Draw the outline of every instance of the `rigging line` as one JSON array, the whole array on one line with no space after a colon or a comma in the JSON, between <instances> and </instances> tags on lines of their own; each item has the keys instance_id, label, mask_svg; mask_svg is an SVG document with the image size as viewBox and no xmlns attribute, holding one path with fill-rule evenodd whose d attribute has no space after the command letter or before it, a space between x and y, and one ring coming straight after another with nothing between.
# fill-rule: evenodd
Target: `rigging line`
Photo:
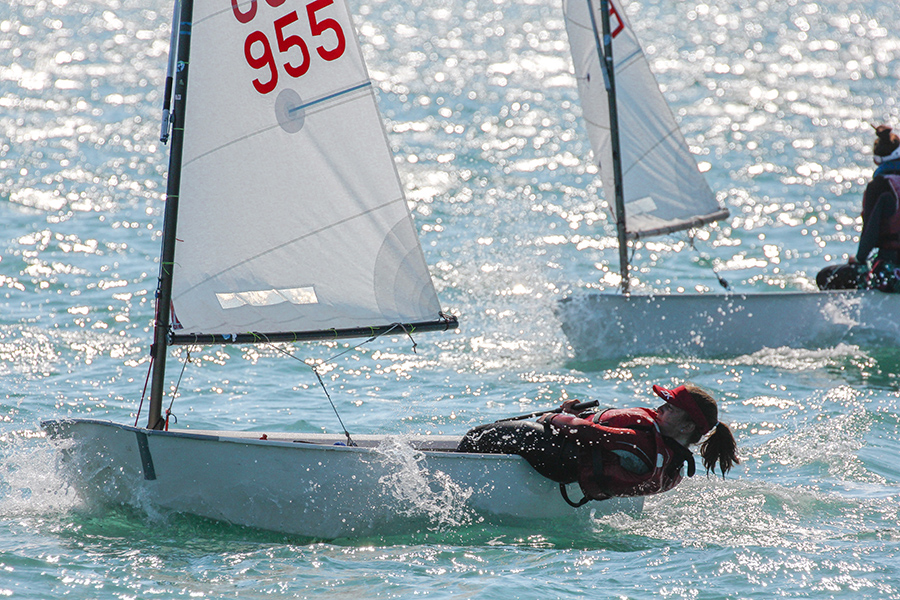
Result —
<instances>
[{"instance_id":1,"label":"rigging line","mask_svg":"<svg viewBox=\"0 0 900 600\"><path fill-rule=\"evenodd\" d=\"M351 440L351 435L345 426L343 421L322 377L319 372L316 365L310 364L291 353L279 347L272 343L268 343L270 347L288 357L298 361L310 368L316 376L332 408L347 439L347 446L356 446L357 444ZM411 335L401 323L395 323L391 328L379 335L375 335L329 358L322 360L322 364L332 361L380 337L389 333L398 327L402 328L407 334L413 342L414 353L416 344Z\"/></svg>"},{"instance_id":2,"label":"rigging line","mask_svg":"<svg viewBox=\"0 0 900 600\"><path fill-rule=\"evenodd\" d=\"M403 325L399 323L395 323L386 331L380 334L374 334L369 338L329 358L324 360L323 362L329 362L334 360L357 349L362 346L382 336L390 333L398 327L403 328Z\"/></svg>"},{"instance_id":3,"label":"rigging line","mask_svg":"<svg viewBox=\"0 0 900 600\"><path fill-rule=\"evenodd\" d=\"M146 397L146 393L152 370L153 362L153 356L151 355L148 368L147 374L144 385L135 421L135 427L137 427L142 409L143 403Z\"/></svg>"},{"instance_id":4,"label":"rigging line","mask_svg":"<svg viewBox=\"0 0 900 600\"><path fill-rule=\"evenodd\" d=\"M142 409L143 403L146 397L147 388L150 380L153 369L155 352L151 344L150 353L150 358L147 375L145 381L135 421L135 427L137 427ZM157 285L154 297L154 319L153 324L155 328L159 323L159 313L160 309L159 302L160 287L162 282L162 271L163 267L161 264L159 274L157 280Z\"/></svg>"},{"instance_id":5,"label":"rigging line","mask_svg":"<svg viewBox=\"0 0 900 600\"><path fill-rule=\"evenodd\" d=\"M315 366L310 366L316 376L327 398L328 399L346 437L348 446L356 446L356 443L352 441L350 434L343 422L322 378Z\"/></svg>"},{"instance_id":6,"label":"rigging line","mask_svg":"<svg viewBox=\"0 0 900 600\"><path fill-rule=\"evenodd\" d=\"M412 331L408 331L405 325L401 324L400 325L404 332L409 338L412 344L412 349L414 353L417 353L416 349L417 347L417 342L413 339L412 335Z\"/></svg>"},{"instance_id":7,"label":"rigging line","mask_svg":"<svg viewBox=\"0 0 900 600\"><path fill-rule=\"evenodd\" d=\"M712 271L721 286L727 291L732 291L732 290L729 284L717 271L714 264L710 260L709 264ZM688 233L689 245L698 255L702 259L703 257L699 250L695 245L695 229L691 229Z\"/></svg>"},{"instance_id":8,"label":"rigging line","mask_svg":"<svg viewBox=\"0 0 900 600\"><path fill-rule=\"evenodd\" d=\"M181 371L172 394L169 406L166 411L165 430L168 431L169 420L169 416L175 416L171 411L175 399L187 365L190 361L190 350L187 348L185 359L183 363ZM177 417L175 417L175 423L177 423Z\"/></svg>"}]
</instances>

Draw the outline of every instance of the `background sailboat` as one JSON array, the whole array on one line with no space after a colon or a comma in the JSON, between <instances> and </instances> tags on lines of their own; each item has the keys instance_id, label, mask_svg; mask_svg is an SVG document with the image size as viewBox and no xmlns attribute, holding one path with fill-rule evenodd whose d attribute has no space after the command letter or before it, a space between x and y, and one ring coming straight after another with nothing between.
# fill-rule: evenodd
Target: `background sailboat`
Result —
<instances>
[{"instance_id":1,"label":"background sailboat","mask_svg":"<svg viewBox=\"0 0 900 600\"><path fill-rule=\"evenodd\" d=\"M161 413L168 385L165 364L171 345L257 343L397 335L456 328L457 318L442 313L396 171L348 9L344 1L285 2L275 7L253 0L224 6L210 0L181 0L172 110L171 147L154 340L150 403L146 428L90 419L47 421L42 426L64 451L73 480L84 495L99 501L143 504L248 526L322 538L346 537L418 526L409 508L415 498L437 496L459 523L485 512L497 518L571 518L572 510L560 497L557 484L542 478L518 456L456 455L454 436L417 436L403 443L384 436L174 430ZM641 500L605 502L599 511L640 510Z\"/></svg>"},{"instance_id":2,"label":"background sailboat","mask_svg":"<svg viewBox=\"0 0 900 600\"><path fill-rule=\"evenodd\" d=\"M900 328L890 316L900 307L900 298L874 291L695 294L631 294L632 277L629 270L629 241L690 229L727 218L729 214L704 179L650 69L639 42L626 16L628 0L565 0L565 20L584 117L594 155L599 164L605 195L616 220L622 293L580 293L561 301L557 309L564 331L580 360L611 359L634 355L683 354L702 356L745 354L769 347L814 347L839 343L896 344L900 339Z\"/></svg>"}]
</instances>

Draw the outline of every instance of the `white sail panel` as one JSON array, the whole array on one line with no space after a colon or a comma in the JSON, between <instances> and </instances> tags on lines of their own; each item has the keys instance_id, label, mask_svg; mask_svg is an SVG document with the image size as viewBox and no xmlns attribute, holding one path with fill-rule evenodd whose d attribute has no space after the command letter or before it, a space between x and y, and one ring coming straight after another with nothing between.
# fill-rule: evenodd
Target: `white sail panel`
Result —
<instances>
[{"instance_id":1,"label":"white sail panel","mask_svg":"<svg viewBox=\"0 0 900 600\"><path fill-rule=\"evenodd\" d=\"M650 68L637 38L626 17L629 0L610 0L610 11L615 81L625 204L626 230L629 237L642 237L686 229L728 217L728 212L718 201L701 174L682 134ZM608 97L600 59L602 48L602 24L599 0L563 0L566 24L584 117L595 158L599 163L605 196L611 209L615 214L615 197ZM596 33L590 11L594 11Z\"/></svg>"},{"instance_id":2,"label":"white sail panel","mask_svg":"<svg viewBox=\"0 0 900 600\"><path fill-rule=\"evenodd\" d=\"M185 138L173 282L173 304L179 333L229 334L251 332L285 332L351 328L437 320L440 308L388 145L370 81L345 0L288 0L275 8L265 1L241 0L234 8L230 2L195 0L185 124Z\"/></svg>"}]
</instances>

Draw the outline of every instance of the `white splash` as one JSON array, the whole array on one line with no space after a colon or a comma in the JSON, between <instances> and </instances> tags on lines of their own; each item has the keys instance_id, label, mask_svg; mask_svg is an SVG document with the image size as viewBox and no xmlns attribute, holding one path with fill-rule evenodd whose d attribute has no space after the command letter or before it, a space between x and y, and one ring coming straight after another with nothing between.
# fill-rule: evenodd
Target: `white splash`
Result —
<instances>
[{"instance_id":1,"label":"white splash","mask_svg":"<svg viewBox=\"0 0 900 600\"><path fill-rule=\"evenodd\" d=\"M29 431L9 433L0 438L0 514L6 517L23 516L55 515L81 506L82 502L66 480L60 465L60 454L39 435Z\"/></svg>"},{"instance_id":2,"label":"white splash","mask_svg":"<svg viewBox=\"0 0 900 600\"><path fill-rule=\"evenodd\" d=\"M827 322L837 325L852 327L859 325L859 316L862 302L860 298L852 298L839 295L823 305L821 312Z\"/></svg>"},{"instance_id":3,"label":"white splash","mask_svg":"<svg viewBox=\"0 0 900 600\"><path fill-rule=\"evenodd\" d=\"M465 488L454 482L448 474L438 470L433 471L427 468L425 454L415 449L401 436L388 436L376 449L389 473L378 480L401 505L407 507L401 511L408 516L425 516L438 527L455 527L471 523L474 515L466 503L474 491L470 488Z\"/></svg>"}]
</instances>

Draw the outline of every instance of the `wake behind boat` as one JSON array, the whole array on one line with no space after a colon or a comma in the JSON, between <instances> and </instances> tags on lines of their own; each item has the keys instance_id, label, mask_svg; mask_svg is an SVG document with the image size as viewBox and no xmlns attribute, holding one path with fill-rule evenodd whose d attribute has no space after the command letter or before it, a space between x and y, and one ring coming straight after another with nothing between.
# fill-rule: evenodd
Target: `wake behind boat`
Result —
<instances>
[{"instance_id":1,"label":"wake behind boat","mask_svg":"<svg viewBox=\"0 0 900 600\"><path fill-rule=\"evenodd\" d=\"M421 498L448 509L450 524L488 515L496 519L573 518L555 483L542 478L519 456L454 453L458 439L420 436L401 443L389 436L334 436L297 433L174 430L163 415L164 396L171 388L165 365L172 345L290 342L404 334L457 328L457 319L442 312L389 148L362 53L344 0L223 2L183 0L176 4L170 65L161 138L171 141L146 427L86 419L46 420L41 426L61 450L73 483L84 497L99 502L177 511L254 527L325 539L399 531L422 521ZM578 509L581 514L640 510L641 500L624 498Z\"/></svg>"},{"instance_id":2,"label":"wake behind boat","mask_svg":"<svg viewBox=\"0 0 900 600\"><path fill-rule=\"evenodd\" d=\"M599 165L605 196L616 220L621 282L620 293L579 292L561 301L556 308L564 331L579 361L610 360L629 356L667 354L699 356L739 355L781 346L814 348L843 342L876 345L900 344L900 325L890 317L900 311L900 296L869 290L821 292L793 291L789 292L702 294L632 293L628 251L630 241L699 227L728 217L728 212L706 183L663 96L626 15L628 0L566 0L563 7L583 113L594 155Z\"/></svg>"}]
</instances>

